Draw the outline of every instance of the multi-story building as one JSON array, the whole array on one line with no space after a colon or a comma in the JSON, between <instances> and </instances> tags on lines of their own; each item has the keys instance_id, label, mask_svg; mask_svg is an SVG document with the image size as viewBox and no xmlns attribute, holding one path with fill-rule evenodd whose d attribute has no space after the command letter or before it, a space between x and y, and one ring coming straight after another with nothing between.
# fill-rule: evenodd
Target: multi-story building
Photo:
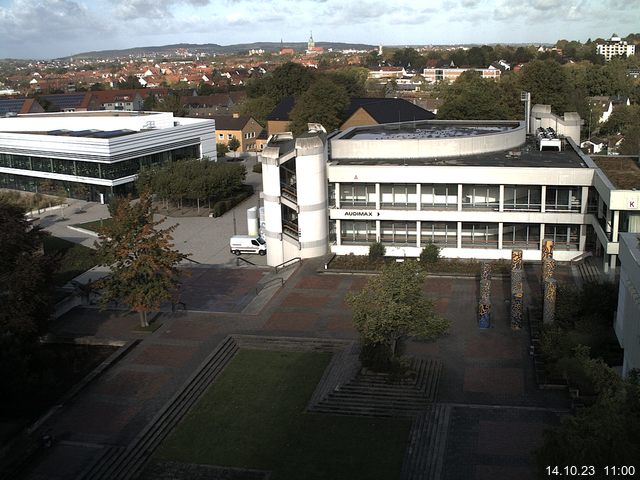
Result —
<instances>
[{"instance_id":1,"label":"multi-story building","mask_svg":"<svg viewBox=\"0 0 640 480\"><path fill-rule=\"evenodd\" d=\"M269 264L275 265L294 257L309 257L331 252L341 255L366 254L371 243L381 241L387 248L387 256L417 257L425 245L433 243L441 247L444 257L508 259L513 248L523 249L525 260L540 260L542 239L550 238L555 242L554 257L561 261L575 259L590 251L601 257L605 268L616 267L619 231L640 231L640 192L629 187L617 188L602 169L578 149L580 119L570 113L554 122L545 106L533 106L529 134L523 121L428 121L354 127L329 137L317 126L309 133L296 139L289 134L273 136L262 153L264 201ZM640 190L640 172L639 168L635 181Z\"/></svg>"},{"instance_id":2,"label":"multi-story building","mask_svg":"<svg viewBox=\"0 0 640 480\"><path fill-rule=\"evenodd\" d=\"M614 328L619 342L624 351L622 375L626 376L633 369L640 369L640 235L624 232L620 237L620 258L621 264L618 303L616 318Z\"/></svg>"},{"instance_id":3,"label":"multi-story building","mask_svg":"<svg viewBox=\"0 0 640 480\"><path fill-rule=\"evenodd\" d=\"M126 194L134 191L134 183L140 170L167 162L190 158L216 157L215 134L215 123L208 119L174 118L172 113L160 112L117 112L97 111L90 112L29 114L0 119L0 187L47 193L45 189L63 190L69 197L106 201L114 194Z\"/></svg>"},{"instance_id":4,"label":"multi-story building","mask_svg":"<svg viewBox=\"0 0 640 480\"><path fill-rule=\"evenodd\" d=\"M423 76L428 83L434 83L442 81L453 82L465 72L468 71L475 71L480 73L483 79L499 80L501 75L501 70L493 66L489 66L488 68L458 68L454 67L440 68L425 68L423 71Z\"/></svg>"},{"instance_id":5,"label":"multi-story building","mask_svg":"<svg viewBox=\"0 0 640 480\"><path fill-rule=\"evenodd\" d=\"M597 43L596 48L597 54L604 56L606 61L610 61L612 57L621 56L631 56L635 54L635 44L630 44L626 41L621 40L621 38L614 33L611 38L604 43Z\"/></svg>"},{"instance_id":6,"label":"multi-story building","mask_svg":"<svg viewBox=\"0 0 640 480\"><path fill-rule=\"evenodd\" d=\"M216 123L216 142L221 144L228 145L229 141L235 138L239 141L240 145L237 152L246 152L259 150L257 140L263 128L253 117L234 115L223 115L213 117Z\"/></svg>"}]
</instances>

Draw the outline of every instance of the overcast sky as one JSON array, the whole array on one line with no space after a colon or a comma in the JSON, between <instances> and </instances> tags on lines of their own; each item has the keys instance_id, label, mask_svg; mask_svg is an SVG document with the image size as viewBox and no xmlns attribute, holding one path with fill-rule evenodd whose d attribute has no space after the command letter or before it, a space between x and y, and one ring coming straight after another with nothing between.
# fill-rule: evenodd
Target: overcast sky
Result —
<instances>
[{"instance_id":1,"label":"overcast sky","mask_svg":"<svg viewBox=\"0 0 640 480\"><path fill-rule=\"evenodd\" d=\"M48 58L65 56L86 51L182 43L216 43L224 45L260 41L305 42L311 30L316 41L334 41L389 45L416 45L470 43L550 43L562 38L585 41L589 38L608 37L614 32L623 35L640 30L640 0L303 0L0 0L0 58Z\"/></svg>"}]
</instances>

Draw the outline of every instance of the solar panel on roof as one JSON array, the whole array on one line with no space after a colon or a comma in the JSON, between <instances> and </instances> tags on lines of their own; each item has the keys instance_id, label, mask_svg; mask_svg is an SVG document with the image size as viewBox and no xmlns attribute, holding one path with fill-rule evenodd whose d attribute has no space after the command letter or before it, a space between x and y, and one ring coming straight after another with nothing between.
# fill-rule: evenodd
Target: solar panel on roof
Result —
<instances>
[{"instance_id":1,"label":"solar panel on roof","mask_svg":"<svg viewBox=\"0 0 640 480\"><path fill-rule=\"evenodd\" d=\"M0 116L4 116L8 113L19 113L26 99L4 99L0 101Z\"/></svg>"},{"instance_id":2,"label":"solar panel on roof","mask_svg":"<svg viewBox=\"0 0 640 480\"><path fill-rule=\"evenodd\" d=\"M75 137L86 137L91 136L96 133L100 131L99 130L93 129L87 129L89 130L75 131L70 133L69 135Z\"/></svg>"},{"instance_id":3,"label":"solar panel on roof","mask_svg":"<svg viewBox=\"0 0 640 480\"><path fill-rule=\"evenodd\" d=\"M110 138L114 138L131 134L136 132L133 130L123 129L119 129L121 130L103 131L94 133L91 137L96 138L103 138L107 139Z\"/></svg>"},{"instance_id":4,"label":"solar panel on roof","mask_svg":"<svg viewBox=\"0 0 640 480\"><path fill-rule=\"evenodd\" d=\"M74 108L78 107L82 102L85 96L84 92L79 94L61 95L44 95L39 98L44 99L54 105L61 109Z\"/></svg>"},{"instance_id":5,"label":"solar panel on roof","mask_svg":"<svg viewBox=\"0 0 640 480\"><path fill-rule=\"evenodd\" d=\"M65 129L55 129L57 130L46 131L47 135L62 136L67 136L71 133L73 133L69 130Z\"/></svg>"}]
</instances>

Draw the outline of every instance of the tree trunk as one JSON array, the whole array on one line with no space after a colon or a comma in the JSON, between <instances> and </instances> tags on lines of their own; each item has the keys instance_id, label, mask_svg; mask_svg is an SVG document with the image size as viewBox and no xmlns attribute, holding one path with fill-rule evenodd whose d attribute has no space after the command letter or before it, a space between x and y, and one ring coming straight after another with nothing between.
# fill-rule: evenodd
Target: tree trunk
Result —
<instances>
[{"instance_id":1,"label":"tree trunk","mask_svg":"<svg viewBox=\"0 0 640 480\"><path fill-rule=\"evenodd\" d=\"M140 325L142 328L150 326L149 325L147 313L146 311L141 311L139 312L140 320Z\"/></svg>"},{"instance_id":2,"label":"tree trunk","mask_svg":"<svg viewBox=\"0 0 640 480\"><path fill-rule=\"evenodd\" d=\"M199 215L200 212L200 200L198 196L197 201L197 211Z\"/></svg>"}]
</instances>

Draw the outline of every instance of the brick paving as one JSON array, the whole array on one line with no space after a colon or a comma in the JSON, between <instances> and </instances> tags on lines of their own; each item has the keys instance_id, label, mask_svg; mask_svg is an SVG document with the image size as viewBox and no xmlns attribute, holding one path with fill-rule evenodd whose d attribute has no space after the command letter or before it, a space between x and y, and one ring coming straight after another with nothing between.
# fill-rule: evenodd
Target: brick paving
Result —
<instances>
[{"instance_id":1,"label":"brick paving","mask_svg":"<svg viewBox=\"0 0 640 480\"><path fill-rule=\"evenodd\" d=\"M96 448L128 445L178 390L188 377L229 333L244 333L272 336L283 335L354 340L358 337L351 323L351 313L343 298L347 292L360 290L367 280L366 276L316 273L321 261L305 261L256 315L242 314L243 308L254 298L257 285L268 272L259 268L196 268L186 284L182 298L188 308L210 313L181 312L161 314L162 326L156 332L144 334L133 332L138 316L122 312L101 312L96 309L79 309L71 312L52 325L56 334L116 338L122 340L141 338L141 343L67 405L43 427L64 441L57 444L36 461L29 478L61 479L70 477L68 472L77 472L96 456ZM404 346L406 355L442 361L444 368L437 402L452 406L443 461L443 479L457 480L531 478L531 448L539 444L544 427L558 422L558 415L552 409L564 409L567 403L562 395L538 391L534 383L526 330L511 332L508 319L508 305L503 294L509 291L508 279L494 279L492 285L492 329L478 330L476 319L478 289L477 279L429 278L425 283L425 294L434 301L437 312L453 321L449 334L434 341L408 341ZM536 280L534 270L526 275L529 285Z\"/></svg>"}]
</instances>

